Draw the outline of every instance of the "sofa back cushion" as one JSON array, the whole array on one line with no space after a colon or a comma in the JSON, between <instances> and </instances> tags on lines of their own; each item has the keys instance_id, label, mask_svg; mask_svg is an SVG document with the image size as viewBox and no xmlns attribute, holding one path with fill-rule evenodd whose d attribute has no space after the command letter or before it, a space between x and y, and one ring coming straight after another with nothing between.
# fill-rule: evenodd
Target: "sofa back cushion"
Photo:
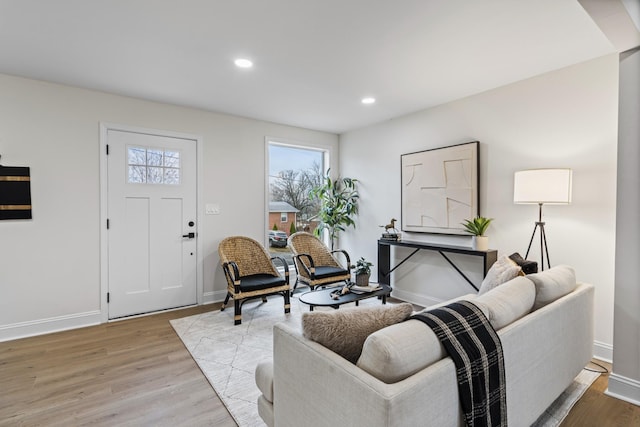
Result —
<instances>
[{"instance_id":1,"label":"sofa back cushion","mask_svg":"<svg viewBox=\"0 0 640 427\"><path fill-rule=\"evenodd\" d=\"M357 362L357 366L385 383L395 383L408 377L446 356L446 352L433 331L424 323L418 320L409 320L404 322L384 328L372 334L366 339L360 357Z\"/></svg>"},{"instance_id":2,"label":"sofa back cushion","mask_svg":"<svg viewBox=\"0 0 640 427\"><path fill-rule=\"evenodd\" d=\"M527 277L519 276L501 285L494 288L490 291L477 297L473 302L482 308L484 306L488 315L488 319L494 329L498 330L529 313L532 309L536 295L536 289L534 283Z\"/></svg>"},{"instance_id":3,"label":"sofa back cushion","mask_svg":"<svg viewBox=\"0 0 640 427\"><path fill-rule=\"evenodd\" d=\"M427 325L417 320L410 320L384 328L370 335L365 342L357 366L386 383L394 383L402 380L410 376L447 356L446 352L435 334ZM535 285L525 277L517 277L475 298L464 298L477 305L487 317L493 327L497 330L522 317L531 311L535 297Z\"/></svg>"},{"instance_id":4,"label":"sofa back cushion","mask_svg":"<svg viewBox=\"0 0 640 427\"><path fill-rule=\"evenodd\" d=\"M573 291L577 286L575 272L572 267L565 265L559 265L538 273L526 276L534 282L536 290L536 296L533 309L536 310Z\"/></svg>"},{"instance_id":5,"label":"sofa back cushion","mask_svg":"<svg viewBox=\"0 0 640 427\"><path fill-rule=\"evenodd\" d=\"M366 338L372 333L378 330L402 321L408 318L413 313L413 306L408 303L378 306L345 308L340 310L305 312L302 316L303 335L308 339L319 343L355 364L360 355Z\"/></svg>"}]
</instances>

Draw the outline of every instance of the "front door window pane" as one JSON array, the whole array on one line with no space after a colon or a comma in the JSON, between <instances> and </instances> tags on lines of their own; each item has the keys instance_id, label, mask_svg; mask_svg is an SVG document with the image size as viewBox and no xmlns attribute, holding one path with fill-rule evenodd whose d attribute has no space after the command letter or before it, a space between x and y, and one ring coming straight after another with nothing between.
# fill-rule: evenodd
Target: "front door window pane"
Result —
<instances>
[{"instance_id":1,"label":"front door window pane","mask_svg":"<svg viewBox=\"0 0 640 427\"><path fill-rule=\"evenodd\" d=\"M160 148L138 147L133 147L129 146L127 150L128 173L127 182L134 184L155 184L176 185L180 184L180 152L173 150L165 150Z\"/></svg>"}]
</instances>

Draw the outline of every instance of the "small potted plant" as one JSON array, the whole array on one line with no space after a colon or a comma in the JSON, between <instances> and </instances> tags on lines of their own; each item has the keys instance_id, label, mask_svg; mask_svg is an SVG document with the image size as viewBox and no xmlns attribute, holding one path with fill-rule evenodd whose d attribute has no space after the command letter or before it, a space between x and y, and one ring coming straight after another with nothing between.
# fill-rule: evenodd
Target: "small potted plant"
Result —
<instances>
[{"instance_id":1,"label":"small potted plant","mask_svg":"<svg viewBox=\"0 0 640 427\"><path fill-rule=\"evenodd\" d=\"M467 232L472 235L472 246L474 250L484 251L488 250L488 237L484 235L484 234L491 222L492 222L493 218L488 218L479 216L470 220L465 220L462 224Z\"/></svg>"},{"instance_id":2,"label":"small potted plant","mask_svg":"<svg viewBox=\"0 0 640 427\"><path fill-rule=\"evenodd\" d=\"M368 286L371 270L372 263L368 261L361 257L356 263L355 271L356 285L359 286Z\"/></svg>"}]
</instances>

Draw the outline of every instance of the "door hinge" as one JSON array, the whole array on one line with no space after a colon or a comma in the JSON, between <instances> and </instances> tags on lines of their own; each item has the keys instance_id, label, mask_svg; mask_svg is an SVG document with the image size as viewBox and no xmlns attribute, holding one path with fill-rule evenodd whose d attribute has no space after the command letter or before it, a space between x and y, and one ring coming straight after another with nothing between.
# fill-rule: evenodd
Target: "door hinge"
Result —
<instances>
[{"instance_id":1,"label":"door hinge","mask_svg":"<svg viewBox=\"0 0 640 427\"><path fill-rule=\"evenodd\" d=\"M110 301L110 294L108 291L107 296L107 303L111 302Z\"/></svg>"},{"instance_id":2,"label":"door hinge","mask_svg":"<svg viewBox=\"0 0 640 427\"><path fill-rule=\"evenodd\" d=\"M107 143L106 148L106 155L109 155L109 146Z\"/></svg>"},{"instance_id":3,"label":"door hinge","mask_svg":"<svg viewBox=\"0 0 640 427\"><path fill-rule=\"evenodd\" d=\"M110 221L108 218L106 221L106 228L109 229L110 227Z\"/></svg>"}]
</instances>

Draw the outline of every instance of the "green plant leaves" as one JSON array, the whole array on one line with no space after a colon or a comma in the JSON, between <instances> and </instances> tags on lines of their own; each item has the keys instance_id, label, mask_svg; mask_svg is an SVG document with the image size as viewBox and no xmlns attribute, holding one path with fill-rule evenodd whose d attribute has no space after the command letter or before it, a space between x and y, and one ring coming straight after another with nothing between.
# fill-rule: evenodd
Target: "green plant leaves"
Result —
<instances>
[{"instance_id":1,"label":"green plant leaves","mask_svg":"<svg viewBox=\"0 0 640 427\"><path fill-rule=\"evenodd\" d=\"M473 235L478 236L483 236L485 232L490 224L494 218L488 218L479 216L471 220L465 220L461 223L467 232Z\"/></svg>"},{"instance_id":2,"label":"green plant leaves","mask_svg":"<svg viewBox=\"0 0 640 427\"><path fill-rule=\"evenodd\" d=\"M319 236L323 229L328 229L332 248L339 232L346 230L346 227L351 226L355 227L355 222L353 216L357 214L358 210L358 203L359 195L356 187L357 179L349 178L341 178L331 179L329 168L323 180L323 184L311 190L310 197L319 199L321 203L321 207L318 216L320 221L315 233Z\"/></svg>"}]
</instances>

